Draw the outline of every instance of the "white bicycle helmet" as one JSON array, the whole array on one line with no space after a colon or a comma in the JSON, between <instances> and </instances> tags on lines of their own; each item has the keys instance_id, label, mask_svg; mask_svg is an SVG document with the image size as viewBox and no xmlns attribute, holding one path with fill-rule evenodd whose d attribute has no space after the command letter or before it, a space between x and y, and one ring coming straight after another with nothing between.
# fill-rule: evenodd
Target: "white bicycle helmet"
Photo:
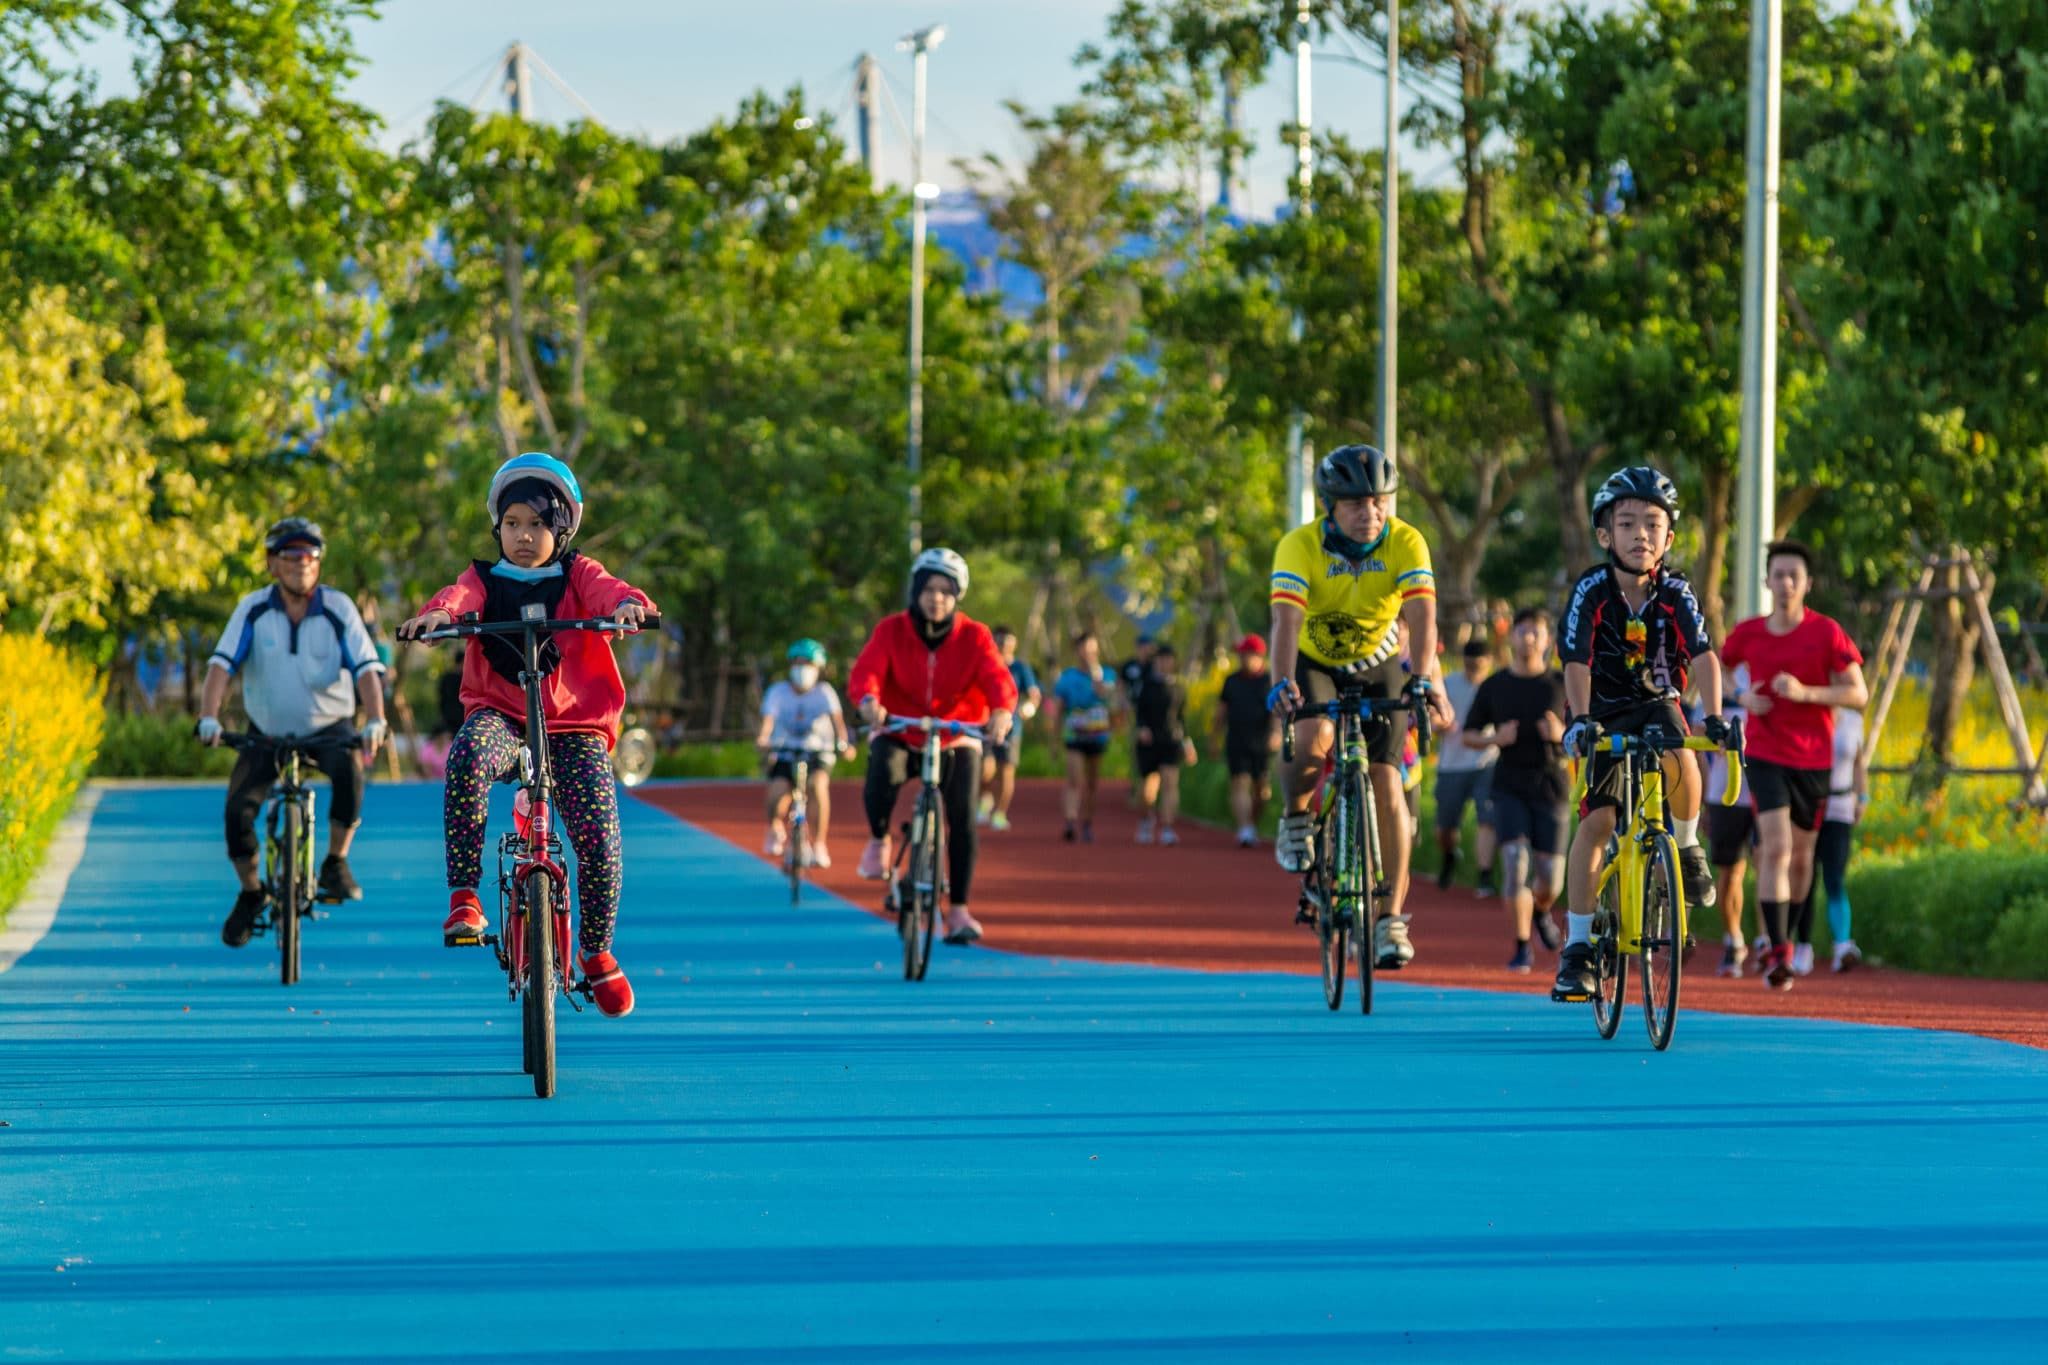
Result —
<instances>
[{"instance_id":1,"label":"white bicycle helmet","mask_svg":"<svg viewBox=\"0 0 2048 1365\"><path fill-rule=\"evenodd\" d=\"M574 473L566 463L546 453L528 452L516 456L504 462L493 476L487 496L487 516L495 527L499 518L499 499L504 489L513 482L527 478L536 478L551 485L565 498L571 509L570 528L560 539L565 543L574 537L580 527L583 511L583 499Z\"/></svg>"},{"instance_id":2,"label":"white bicycle helmet","mask_svg":"<svg viewBox=\"0 0 2048 1365\"><path fill-rule=\"evenodd\" d=\"M921 552L911 565L910 578L914 592L918 578L927 572L942 574L953 580L957 587L959 597L964 599L969 589L969 573L967 564L963 557L950 548L934 547Z\"/></svg>"}]
</instances>

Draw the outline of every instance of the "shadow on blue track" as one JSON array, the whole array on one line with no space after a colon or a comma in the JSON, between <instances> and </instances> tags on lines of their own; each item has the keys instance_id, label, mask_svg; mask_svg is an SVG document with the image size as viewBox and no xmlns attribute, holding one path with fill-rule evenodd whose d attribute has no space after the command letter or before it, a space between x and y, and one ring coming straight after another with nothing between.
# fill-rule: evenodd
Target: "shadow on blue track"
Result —
<instances>
[{"instance_id":1,"label":"shadow on blue track","mask_svg":"<svg viewBox=\"0 0 2048 1365\"><path fill-rule=\"evenodd\" d=\"M1375 1017L1326 1013L1312 978L1194 974L943 950L922 986L903 983L891 927L825 897L792 913L770 868L637 803L627 802L628 887L618 946L641 998L630 1020L564 1014L559 1098L535 1102L518 1069L517 1018L486 955L442 950L437 787L375 788L355 862L369 899L309 928L302 985L279 988L268 942L234 954L216 938L233 887L218 849L219 792L187 789L109 791L52 935L0 984L0 1360L528 1361L596 1350L608 1361L1041 1360L1480 1359L1554 1349L1560 1333L1655 1359L2011 1359L2039 1352L2048 1234L2048 1057L1973 1037L1688 1014L1671 1054L1652 1055L1634 1018L1614 1044L1597 1043L1584 1012L1532 998L1385 984Z\"/></svg>"}]
</instances>

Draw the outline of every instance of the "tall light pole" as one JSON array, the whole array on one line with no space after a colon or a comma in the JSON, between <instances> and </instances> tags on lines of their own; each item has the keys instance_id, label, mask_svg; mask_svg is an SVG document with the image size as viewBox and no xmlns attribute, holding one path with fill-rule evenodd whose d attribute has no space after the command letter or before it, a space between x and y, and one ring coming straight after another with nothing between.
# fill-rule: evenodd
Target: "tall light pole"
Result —
<instances>
[{"instance_id":1,"label":"tall light pole","mask_svg":"<svg viewBox=\"0 0 2048 1365\"><path fill-rule=\"evenodd\" d=\"M1305 216L1312 211L1311 198L1314 166L1311 133L1311 0L1297 0L1295 88L1297 152L1296 178L1298 191L1297 211ZM1308 475L1309 450L1305 435L1305 418L1298 406L1291 412L1287 443L1287 508L1292 526L1306 524L1314 519L1313 484ZM1290 339L1299 348L1305 336L1304 318L1297 306L1290 325Z\"/></svg>"},{"instance_id":2,"label":"tall light pole","mask_svg":"<svg viewBox=\"0 0 2048 1365\"><path fill-rule=\"evenodd\" d=\"M909 338L909 383L907 451L909 478L909 539L912 556L922 550L922 514L921 481L923 402L922 388L924 267L927 201L937 196L937 186L926 183L922 176L925 130L928 52L945 38L944 25L932 25L903 37L897 48L913 52L912 187L913 192L911 311Z\"/></svg>"},{"instance_id":3,"label":"tall light pole","mask_svg":"<svg viewBox=\"0 0 2048 1365\"><path fill-rule=\"evenodd\" d=\"M1782 46L1780 0L1753 0L1750 51L1750 102L1747 151L1748 169L1743 286L1740 452L1734 599L1730 616L1737 620L1763 614L1767 607L1764 578L1764 547L1775 532L1775 435L1780 89Z\"/></svg>"},{"instance_id":4,"label":"tall light pole","mask_svg":"<svg viewBox=\"0 0 2048 1365\"><path fill-rule=\"evenodd\" d=\"M530 119L532 112L532 91L529 52L523 42L515 40L507 50L505 57L505 91L508 102L508 112L521 120Z\"/></svg>"},{"instance_id":5,"label":"tall light pole","mask_svg":"<svg viewBox=\"0 0 2048 1365\"><path fill-rule=\"evenodd\" d=\"M1396 398L1398 314L1398 184L1399 0L1388 0L1385 48L1385 81L1386 93L1380 318L1381 324L1380 383L1378 426L1380 448L1391 461L1397 455Z\"/></svg>"}]
</instances>

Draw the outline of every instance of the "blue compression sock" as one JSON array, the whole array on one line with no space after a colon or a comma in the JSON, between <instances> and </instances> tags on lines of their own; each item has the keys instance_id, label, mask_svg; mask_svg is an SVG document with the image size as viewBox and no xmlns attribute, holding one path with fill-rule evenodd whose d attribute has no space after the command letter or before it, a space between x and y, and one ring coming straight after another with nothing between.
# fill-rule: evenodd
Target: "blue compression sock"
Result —
<instances>
[{"instance_id":1,"label":"blue compression sock","mask_svg":"<svg viewBox=\"0 0 2048 1365\"><path fill-rule=\"evenodd\" d=\"M1851 905L1846 892L1827 896L1827 915L1831 937L1836 944L1852 939L1851 929L1852 917Z\"/></svg>"}]
</instances>

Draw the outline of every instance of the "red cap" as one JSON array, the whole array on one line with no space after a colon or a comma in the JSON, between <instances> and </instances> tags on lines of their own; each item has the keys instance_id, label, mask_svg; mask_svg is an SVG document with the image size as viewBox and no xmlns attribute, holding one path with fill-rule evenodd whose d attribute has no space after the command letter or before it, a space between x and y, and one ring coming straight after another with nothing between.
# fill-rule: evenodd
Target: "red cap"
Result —
<instances>
[{"instance_id":1,"label":"red cap","mask_svg":"<svg viewBox=\"0 0 2048 1365\"><path fill-rule=\"evenodd\" d=\"M1263 655L1267 654L1267 643L1259 634L1253 633L1245 636L1235 647L1237 653Z\"/></svg>"}]
</instances>

